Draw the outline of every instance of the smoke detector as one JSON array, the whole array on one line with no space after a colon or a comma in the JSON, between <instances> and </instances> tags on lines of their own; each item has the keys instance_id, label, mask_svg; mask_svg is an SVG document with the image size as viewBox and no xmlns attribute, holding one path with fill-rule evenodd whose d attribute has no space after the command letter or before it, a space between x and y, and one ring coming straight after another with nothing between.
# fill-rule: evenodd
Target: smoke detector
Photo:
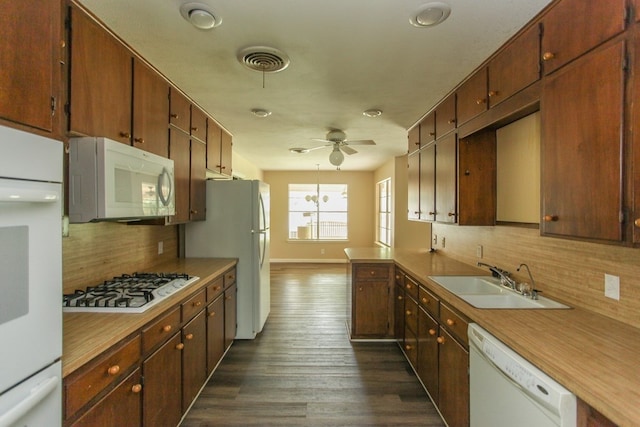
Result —
<instances>
[{"instance_id":1,"label":"smoke detector","mask_svg":"<svg viewBox=\"0 0 640 427\"><path fill-rule=\"evenodd\" d=\"M252 47L248 47L238 52L237 57L238 61L248 69L265 73L273 73L281 71L287 68L290 62L288 55L278 49L265 46L256 46Z\"/></svg>"}]
</instances>

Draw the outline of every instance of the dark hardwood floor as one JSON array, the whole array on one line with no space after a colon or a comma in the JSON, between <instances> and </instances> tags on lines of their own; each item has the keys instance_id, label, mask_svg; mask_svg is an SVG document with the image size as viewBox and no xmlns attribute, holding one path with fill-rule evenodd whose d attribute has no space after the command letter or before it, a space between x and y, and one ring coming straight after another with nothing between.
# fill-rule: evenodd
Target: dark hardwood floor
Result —
<instances>
[{"instance_id":1,"label":"dark hardwood floor","mask_svg":"<svg viewBox=\"0 0 640 427\"><path fill-rule=\"evenodd\" d=\"M395 343L349 342L346 326L346 265L271 264L271 312L263 331L255 340L236 340L181 424L184 427L207 426L445 426L398 347Z\"/></svg>"}]
</instances>

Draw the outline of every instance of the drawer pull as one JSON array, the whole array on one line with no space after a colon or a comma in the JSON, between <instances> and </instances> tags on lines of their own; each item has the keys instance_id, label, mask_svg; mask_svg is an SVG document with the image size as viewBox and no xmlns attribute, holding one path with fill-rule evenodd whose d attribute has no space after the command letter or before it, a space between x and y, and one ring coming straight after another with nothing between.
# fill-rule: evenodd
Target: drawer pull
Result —
<instances>
[{"instance_id":1,"label":"drawer pull","mask_svg":"<svg viewBox=\"0 0 640 427\"><path fill-rule=\"evenodd\" d=\"M232 296L228 296L224 299L227 300L231 300L232 298Z\"/></svg>"},{"instance_id":2,"label":"drawer pull","mask_svg":"<svg viewBox=\"0 0 640 427\"><path fill-rule=\"evenodd\" d=\"M218 291L222 288L220 286L216 286L212 289L217 292Z\"/></svg>"},{"instance_id":3,"label":"drawer pull","mask_svg":"<svg viewBox=\"0 0 640 427\"><path fill-rule=\"evenodd\" d=\"M556 215L545 215L544 217L544 221L547 222L553 222L558 221L558 216Z\"/></svg>"},{"instance_id":4,"label":"drawer pull","mask_svg":"<svg viewBox=\"0 0 640 427\"><path fill-rule=\"evenodd\" d=\"M410 310L406 310L405 313L407 316L411 316L412 315L412 311Z\"/></svg>"},{"instance_id":5,"label":"drawer pull","mask_svg":"<svg viewBox=\"0 0 640 427\"><path fill-rule=\"evenodd\" d=\"M449 326L454 326L456 322L452 319L448 318L446 321L446 324Z\"/></svg>"},{"instance_id":6,"label":"drawer pull","mask_svg":"<svg viewBox=\"0 0 640 427\"><path fill-rule=\"evenodd\" d=\"M210 312L208 316L210 317L214 317L216 314L216 312Z\"/></svg>"},{"instance_id":7,"label":"drawer pull","mask_svg":"<svg viewBox=\"0 0 640 427\"><path fill-rule=\"evenodd\" d=\"M436 335L436 330L434 329L429 329L428 333L430 333L428 334L432 336Z\"/></svg>"},{"instance_id":8,"label":"drawer pull","mask_svg":"<svg viewBox=\"0 0 640 427\"><path fill-rule=\"evenodd\" d=\"M489 97L493 97L498 95L498 91L489 91L488 94Z\"/></svg>"},{"instance_id":9,"label":"drawer pull","mask_svg":"<svg viewBox=\"0 0 640 427\"><path fill-rule=\"evenodd\" d=\"M444 344L445 342L445 338L442 336L438 336L440 337L437 337L436 341L440 344Z\"/></svg>"},{"instance_id":10,"label":"drawer pull","mask_svg":"<svg viewBox=\"0 0 640 427\"><path fill-rule=\"evenodd\" d=\"M142 388L142 385L140 384L136 384L132 386L131 391L136 394L141 392Z\"/></svg>"},{"instance_id":11,"label":"drawer pull","mask_svg":"<svg viewBox=\"0 0 640 427\"><path fill-rule=\"evenodd\" d=\"M413 347L410 345L405 345L405 350L408 351L412 350Z\"/></svg>"},{"instance_id":12,"label":"drawer pull","mask_svg":"<svg viewBox=\"0 0 640 427\"><path fill-rule=\"evenodd\" d=\"M370 271L370 275L373 276L375 275L375 271L371 270L373 271Z\"/></svg>"},{"instance_id":13,"label":"drawer pull","mask_svg":"<svg viewBox=\"0 0 640 427\"><path fill-rule=\"evenodd\" d=\"M363 287L361 285L358 289L359 291L363 291Z\"/></svg>"},{"instance_id":14,"label":"drawer pull","mask_svg":"<svg viewBox=\"0 0 640 427\"><path fill-rule=\"evenodd\" d=\"M403 297L400 295L398 295L397 299L399 300L403 300Z\"/></svg>"},{"instance_id":15,"label":"drawer pull","mask_svg":"<svg viewBox=\"0 0 640 427\"><path fill-rule=\"evenodd\" d=\"M176 113L172 113L170 116L172 117L170 118L178 119L179 117L180 116Z\"/></svg>"},{"instance_id":16,"label":"drawer pull","mask_svg":"<svg viewBox=\"0 0 640 427\"><path fill-rule=\"evenodd\" d=\"M450 124L454 124L456 123L456 119L451 119L446 123Z\"/></svg>"},{"instance_id":17,"label":"drawer pull","mask_svg":"<svg viewBox=\"0 0 640 427\"><path fill-rule=\"evenodd\" d=\"M190 129L194 132L197 132L198 131L198 127L193 127Z\"/></svg>"},{"instance_id":18,"label":"drawer pull","mask_svg":"<svg viewBox=\"0 0 640 427\"><path fill-rule=\"evenodd\" d=\"M412 289L412 286L413 285L409 284L404 285L407 287L405 288L409 290Z\"/></svg>"},{"instance_id":19,"label":"drawer pull","mask_svg":"<svg viewBox=\"0 0 640 427\"><path fill-rule=\"evenodd\" d=\"M119 365L114 365L110 367L109 367L107 371L109 375L113 376L119 373L120 372L120 368Z\"/></svg>"},{"instance_id":20,"label":"drawer pull","mask_svg":"<svg viewBox=\"0 0 640 427\"><path fill-rule=\"evenodd\" d=\"M183 343L179 343L174 347L178 350L182 350L184 349L184 345Z\"/></svg>"},{"instance_id":21,"label":"drawer pull","mask_svg":"<svg viewBox=\"0 0 640 427\"><path fill-rule=\"evenodd\" d=\"M120 137L124 138L129 139L131 138L131 134L128 132L121 132L119 133Z\"/></svg>"},{"instance_id":22,"label":"drawer pull","mask_svg":"<svg viewBox=\"0 0 640 427\"><path fill-rule=\"evenodd\" d=\"M555 54L551 52L545 52L542 56L542 60L544 61L548 61L555 58Z\"/></svg>"},{"instance_id":23,"label":"drawer pull","mask_svg":"<svg viewBox=\"0 0 640 427\"><path fill-rule=\"evenodd\" d=\"M193 307L198 307L202 305L202 302L200 301L196 301L192 303Z\"/></svg>"},{"instance_id":24,"label":"drawer pull","mask_svg":"<svg viewBox=\"0 0 640 427\"><path fill-rule=\"evenodd\" d=\"M476 100L476 104L479 105L486 103L486 99L482 98Z\"/></svg>"},{"instance_id":25,"label":"drawer pull","mask_svg":"<svg viewBox=\"0 0 640 427\"><path fill-rule=\"evenodd\" d=\"M192 335L194 334L190 333L186 335L185 338L187 340L192 340L194 336Z\"/></svg>"},{"instance_id":26,"label":"drawer pull","mask_svg":"<svg viewBox=\"0 0 640 427\"><path fill-rule=\"evenodd\" d=\"M167 325L163 326L162 330L163 332L167 332L171 331L172 327L171 325Z\"/></svg>"},{"instance_id":27,"label":"drawer pull","mask_svg":"<svg viewBox=\"0 0 640 427\"><path fill-rule=\"evenodd\" d=\"M428 298L424 297L423 297L421 301L425 304L428 304L430 302Z\"/></svg>"},{"instance_id":28,"label":"drawer pull","mask_svg":"<svg viewBox=\"0 0 640 427\"><path fill-rule=\"evenodd\" d=\"M640 218L639 218L634 221L634 225L637 227L640 227Z\"/></svg>"}]
</instances>

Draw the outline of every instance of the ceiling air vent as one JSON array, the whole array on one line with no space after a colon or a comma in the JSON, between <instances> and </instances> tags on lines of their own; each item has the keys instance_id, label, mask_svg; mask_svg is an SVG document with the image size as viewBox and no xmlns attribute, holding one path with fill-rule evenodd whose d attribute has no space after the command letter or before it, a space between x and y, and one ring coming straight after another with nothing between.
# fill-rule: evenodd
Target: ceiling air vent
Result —
<instances>
[{"instance_id":1,"label":"ceiling air vent","mask_svg":"<svg viewBox=\"0 0 640 427\"><path fill-rule=\"evenodd\" d=\"M287 68L290 62L288 56L283 52L274 48L262 46L255 46L246 48L240 51L237 56L238 59L243 65L251 70L267 73L273 73L281 71Z\"/></svg>"}]
</instances>

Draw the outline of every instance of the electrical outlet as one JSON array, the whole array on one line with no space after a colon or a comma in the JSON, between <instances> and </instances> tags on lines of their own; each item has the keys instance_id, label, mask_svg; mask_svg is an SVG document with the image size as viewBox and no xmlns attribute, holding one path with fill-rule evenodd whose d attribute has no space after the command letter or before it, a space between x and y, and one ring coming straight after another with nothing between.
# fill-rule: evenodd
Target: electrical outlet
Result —
<instances>
[{"instance_id":1,"label":"electrical outlet","mask_svg":"<svg viewBox=\"0 0 640 427\"><path fill-rule=\"evenodd\" d=\"M325 254L325 249L323 248L321 249L320 250L320 254L323 255Z\"/></svg>"},{"instance_id":2,"label":"electrical outlet","mask_svg":"<svg viewBox=\"0 0 640 427\"><path fill-rule=\"evenodd\" d=\"M446 241L445 237L442 237L441 242L442 249L443 248L445 248Z\"/></svg>"},{"instance_id":3,"label":"electrical outlet","mask_svg":"<svg viewBox=\"0 0 640 427\"><path fill-rule=\"evenodd\" d=\"M164 254L163 253L164 249L163 248L163 241L159 241L158 244L158 255Z\"/></svg>"},{"instance_id":4,"label":"electrical outlet","mask_svg":"<svg viewBox=\"0 0 640 427\"><path fill-rule=\"evenodd\" d=\"M433 237L433 245L437 245L438 240L438 236L434 234Z\"/></svg>"},{"instance_id":5,"label":"electrical outlet","mask_svg":"<svg viewBox=\"0 0 640 427\"><path fill-rule=\"evenodd\" d=\"M605 297L607 297L616 300L620 300L620 281L619 276L611 275L605 273Z\"/></svg>"},{"instance_id":6,"label":"electrical outlet","mask_svg":"<svg viewBox=\"0 0 640 427\"><path fill-rule=\"evenodd\" d=\"M481 245L477 245L476 250L476 256L478 259L482 259L483 257L483 246Z\"/></svg>"}]
</instances>

